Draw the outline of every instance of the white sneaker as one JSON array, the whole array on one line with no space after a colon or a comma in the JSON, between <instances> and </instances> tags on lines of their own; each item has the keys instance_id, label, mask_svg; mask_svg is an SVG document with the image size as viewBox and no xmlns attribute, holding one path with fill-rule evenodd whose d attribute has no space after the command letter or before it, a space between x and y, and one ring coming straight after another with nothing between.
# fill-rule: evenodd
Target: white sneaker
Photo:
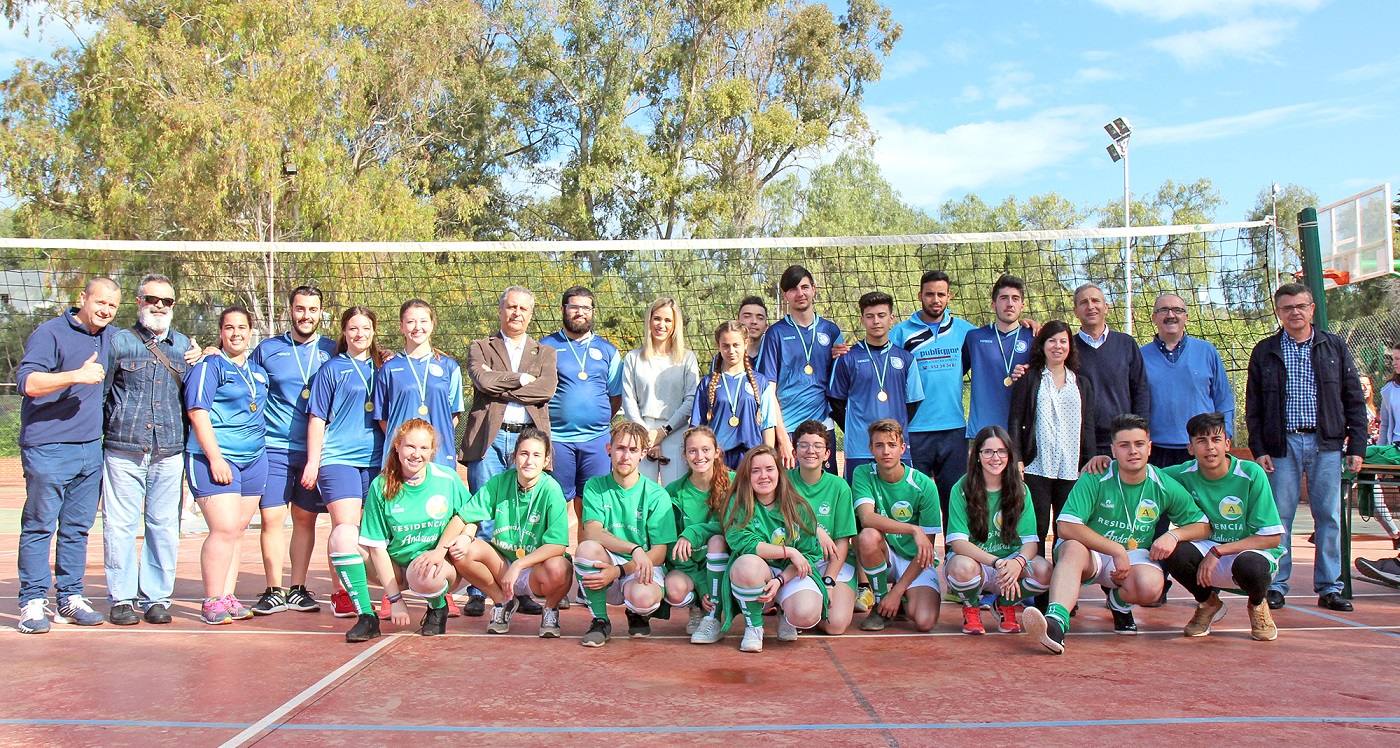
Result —
<instances>
[{"instance_id":1,"label":"white sneaker","mask_svg":"<svg viewBox=\"0 0 1400 748\"><path fill-rule=\"evenodd\" d=\"M27 601L22 607L20 620L16 629L22 633L31 634L46 633L51 629L46 600L42 598Z\"/></svg>"},{"instance_id":2,"label":"white sneaker","mask_svg":"<svg viewBox=\"0 0 1400 748\"><path fill-rule=\"evenodd\" d=\"M693 644L711 644L719 641L723 636L719 619L713 616L706 616L699 623L695 631L691 636L690 641Z\"/></svg>"},{"instance_id":3,"label":"white sneaker","mask_svg":"<svg viewBox=\"0 0 1400 748\"><path fill-rule=\"evenodd\" d=\"M763 649L764 628L760 626L746 626L743 635L739 648L740 652L751 653L761 653Z\"/></svg>"},{"instance_id":4,"label":"white sneaker","mask_svg":"<svg viewBox=\"0 0 1400 748\"><path fill-rule=\"evenodd\" d=\"M84 626L95 626L105 624L105 617L93 609L87 599L81 595L71 595L63 600L54 616L54 621L58 623L73 624Z\"/></svg>"},{"instance_id":5,"label":"white sneaker","mask_svg":"<svg viewBox=\"0 0 1400 748\"><path fill-rule=\"evenodd\" d=\"M780 614L778 624L777 637L780 642L792 642L797 640L799 636L799 632L797 628L789 622L785 615Z\"/></svg>"},{"instance_id":6,"label":"white sneaker","mask_svg":"<svg viewBox=\"0 0 1400 748\"><path fill-rule=\"evenodd\" d=\"M693 602L689 607L689 616L685 631L687 635L693 635L699 627L701 621L706 615L706 613L697 602Z\"/></svg>"}]
</instances>

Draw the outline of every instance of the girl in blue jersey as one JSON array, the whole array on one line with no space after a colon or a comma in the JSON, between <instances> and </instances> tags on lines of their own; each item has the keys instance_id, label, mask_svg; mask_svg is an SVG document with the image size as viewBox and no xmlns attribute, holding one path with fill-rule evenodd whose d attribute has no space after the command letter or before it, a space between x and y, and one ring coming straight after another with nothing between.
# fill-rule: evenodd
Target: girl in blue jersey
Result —
<instances>
[{"instance_id":1,"label":"girl in blue jersey","mask_svg":"<svg viewBox=\"0 0 1400 748\"><path fill-rule=\"evenodd\" d=\"M340 323L341 331L335 357L319 368L311 382L311 396L308 401L307 463L300 480L303 488L317 490L332 520L332 531L343 526L359 527L364 496L382 464L384 436L373 416L373 385L376 370L392 354L376 343L377 316L365 306L353 306L343 312ZM334 576L336 588L332 595L333 611L337 617L354 617L357 610Z\"/></svg>"},{"instance_id":2,"label":"girl in blue jersey","mask_svg":"<svg viewBox=\"0 0 1400 748\"><path fill-rule=\"evenodd\" d=\"M435 311L429 302L419 299L410 299L402 304L400 311L400 329L405 341L404 350L390 358L377 370L373 386L374 416L384 434L395 434L399 426L413 418L427 420L437 431L437 451L434 462L455 471L455 428L459 414L464 411L463 384L458 362L433 346L431 340L436 321Z\"/></svg>"},{"instance_id":3,"label":"girl in blue jersey","mask_svg":"<svg viewBox=\"0 0 1400 748\"><path fill-rule=\"evenodd\" d=\"M201 571L205 592L201 615L205 623L215 625L252 617L253 613L234 597L239 541L258 506L267 479L263 409L268 397L268 378L262 368L248 360L252 318L246 309L236 306L225 308L220 315L220 345L216 354L206 356L188 372L183 388L190 428L187 443L187 478L191 491L200 505L209 530L201 551Z\"/></svg>"},{"instance_id":4,"label":"girl in blue jersey","mask_svg":"<svg viewBox=\"0 0 1400 748\"><path fill-rule=\"evenodd\" d=\"M776 427L780 418L774 385L765 377L755 372L746 354L747 339L745 329L737 322L730 321L719 324L714 335L717 352L710 374L700 381L690 418L693 426L709 426L715 433L727 467L735 469L746 452L756 445L776 445Z\"/></svg>"}]
</instances>

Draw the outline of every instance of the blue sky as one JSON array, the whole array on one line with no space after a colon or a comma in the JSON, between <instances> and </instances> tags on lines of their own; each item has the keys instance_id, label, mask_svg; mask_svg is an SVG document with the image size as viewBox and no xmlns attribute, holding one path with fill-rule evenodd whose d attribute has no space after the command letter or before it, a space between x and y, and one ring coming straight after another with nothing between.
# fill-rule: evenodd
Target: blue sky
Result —
<instances>
[{"instance_id":1,"label":"blue sky","mask_svg":"<svg viewBox=\"0 0 1400 748\"><path fill-rule=\"evenodd\" d=\"M1303 184L1327 203L1385 181L1400 190L1400 47L1395 41L1400 22L1400 3L1392 0L1021 0L1011 2L885 0L905 31L880 80L867 89L866 110L879 139L874 150L884 173L910 203L934 212L943 201L974 192L988 202L1054 191L1084 206L1121 199L1121 166L1109 160L1102 124L1120 115L1132 122L1131 177L1134 193L1154 188L1165 180L1212 179L1224 198L1217 220L1242 220L1261 189L1274 182ZM6 76L19 56L46 56L54 46L72 43L72 33L58 24L30 34L0 25L0 76Z\"/></svg>"}]
</instances>

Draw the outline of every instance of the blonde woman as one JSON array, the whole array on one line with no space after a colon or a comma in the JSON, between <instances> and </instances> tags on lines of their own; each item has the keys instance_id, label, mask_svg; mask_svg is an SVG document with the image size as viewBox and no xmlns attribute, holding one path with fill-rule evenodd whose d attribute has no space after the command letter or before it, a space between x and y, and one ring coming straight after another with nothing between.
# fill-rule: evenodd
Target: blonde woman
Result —
<instances>
[{"instance_id":1,"label":"blonde woman","mask_svg":"<svg viewBox=\"0 0 1400 748\"><path fill-rule=\"evenodd\" d=\"M699 379L697 358L685 343L683 314L676 300L662 296L649 305L646 317L647 334L640 348L631 351L624 357L622 377L623 391L621 405L625 418L646 427L651 445L641 466L641 473L667 486L686 472L682 433L689 420Z\"/></svg>"}]
</instances>

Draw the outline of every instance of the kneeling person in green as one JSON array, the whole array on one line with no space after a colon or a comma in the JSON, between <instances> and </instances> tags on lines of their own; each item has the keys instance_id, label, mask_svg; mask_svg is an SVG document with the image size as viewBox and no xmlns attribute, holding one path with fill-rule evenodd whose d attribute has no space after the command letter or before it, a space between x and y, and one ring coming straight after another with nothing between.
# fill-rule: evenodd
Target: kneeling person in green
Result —
<instances>
[{"instance_id":1,"label":"kneeling person in green","mask_svg":"<svg viewBox=\"0 0 1400 748\"><path fill-rule=\"evenodd\" d=\"M730 557L720 523L731 493L733 475L724 465L716 434L707 426L697 426L686 431L683 438L684 457L688 470L684 475L666 486L667 493L671 496L677 523L678 538L671 550L670 569L666 575L666 600L673 607L688 607L690 612L686 632L696 644L714 643L722 637L719 598L721 585L729 565Z\"/></svg>"},{"instance_id":2,"label":"kneeling person in green","mask_svg":"<svg viewBox=\"0 0 1400 748\"><path fill-rule=\"evenodd\" d=\"M827 591L815 571L823 556L817 539L815 515L810 505L796 492L779 464L779 455L774 448L762 444L748 451L737 469L734 495L724 520L725 538L735 558L729 570L730 592L739 603L746 624L739 651L758 653L763 649L763 611L769 603L780 608L778 641L795 641L799 630L816 626L825 614Z\"/></svg>"},{"instance_id":3,"label":"kneeling person in green","mask_svg":"<svg viewBox=\"0 0 1400 748\"><path fill-rule=\"evenodd\" d=\"M1183 487L1147 463L1152 448L1147 420L1132 413L1115 416L1110 429L1113 460L1103 474L1084 474L1076 482L1057 521L1057 543L1047 612L1028 607L1024 614L1024 626L1033 638L1054 654L1063 654L1065 634L1069 631L1069 612L1076 604L1081 586L1092 582L1108 589L1108 600L1118 633L1136 634L1136 625L1126 629L1119 616L1131 623L1131 605L1150 603L1160 598L1165 579L1161 562L1170 556L1180 542L1208 538L1210 529L1203 514ZM1175 527L1153 541L1152 536L1158 518L1164 513Z\"/></svg>"},{"instance_id":4,"label":"kneeling person in green","mask_svg":"<svg viewBox=\"0 0 1400 748\"><path fill-rule=\"evenodd\" d=\"M817 521L817 534L822 554L816 570L827 589L829 603L826 616L819 625L827 635L840 635L846 631L853 619L857 584L854 564L849 561L851 540L857 534L851 489L845 481L824 469L829 456L825 427L820 421L810 420L798 426L793 435L794 445L798 467L789 471L789 478L794 488L811 506Z\"/></svg>"},{"instance_id":5,"label":"kneeling person in green","mask_svg":"<svg viewBox=\"0 0 1400 748\"><path fill-rule=\"evenodd\" d=\"M869 426L869 443L875 462L855 468L852 479L852 491L857 518L862 528L856 538L859 561L870 581L877 605L860 624L861 631L881 631L898 613L901 600L907 597L907 612L919 632L928 632L938 623L941 601L935 546L936 536L943 531L938 489L933 480L919 471L901 462L905 447L902 427L894 419L880 419Z\"/></svg>"},{"instance_id":6,"label":"kneeling person in green","mask_svg":"<svg viewBox=\"0 0 1400 748\"><path fill-rule=\"evenodd\" d=\"M1187 420L1188 448L1195 460L1163 470L1191 493L1211 524L1210 539L1179 544L1165 563L1174 578L1192 593L1199 605L1183 632L1190 638L1208 635L1212 624L1222 618L1226 609L1217 592L1222 589L1238 590L1247 596L1252 638L1270 642L1278 637L1265 596L1283 554L1283 527L1267 476L1259 464L1231 456L1231 442L1222 413L1202 413Z\"/></svg>"},{"instance_id":7,"label":"kneeling person in green","mask_svg":"<svg viewBox=\"0 0 1400 748\"><path fill-rule=\"evenodd\" d=\"M463 516L470 493L457 475L431 461L437 452L436 430L427 421L414 418L401 425L392 440L383 472L370 484L357 536L353 525L336 526L331 533L329 545L333 569L354 603L358 619L345 638L351 642L362 642L380 636L380 626L369 595L365 564L368 559L391 604L391 621L397 626L406 626L410 619L400 591L405 582L409 590L426 598L429 608L420 624L420 634L427 636L446 633L448 591L462 571L448 555L468 526Z\"/></svg>"},{"instance_id":8,"label":"kneeling person in green","mask_svg":"<svg viewBox=\"0 0 1400 748\"><path fill-rule=\"evenodd\" d=\"M610 473L587 480L583 490L582 530L574 564L594 619L581 641L582 646L601 647L612 635L606 605L626 605L630 637L650 636L649 616L658 610L663 601L665 564L668 547L677 537L671 498L659 484L639 473L640 460L649 446L645 427L635 422L618 422L612 426L608 449L611 466Z\"/></svg>"},{"instance_id":9,"label":"kneeling person in green","mask_svg":"<svg viewBox=\"0 0 1400 748\"><path fill-rule=\"evenodd\" d=\"M569 590L574 578L572 565L566 551L569 539L566 503L559 483L543 471L550 458L551 446L547 433L529 426L519 434L514 455L515 467L491 478L469 501L463 518L471 524L493 519L494 529L490 539L455 545L449 555L462 567L464 579L486 593L495 603L487 629L489 634L507 634L512 617L524 597L532 596L544 601L538 635L543 638L557 638L560 634L558 605Z\"/></svg>"}]
</instances>

